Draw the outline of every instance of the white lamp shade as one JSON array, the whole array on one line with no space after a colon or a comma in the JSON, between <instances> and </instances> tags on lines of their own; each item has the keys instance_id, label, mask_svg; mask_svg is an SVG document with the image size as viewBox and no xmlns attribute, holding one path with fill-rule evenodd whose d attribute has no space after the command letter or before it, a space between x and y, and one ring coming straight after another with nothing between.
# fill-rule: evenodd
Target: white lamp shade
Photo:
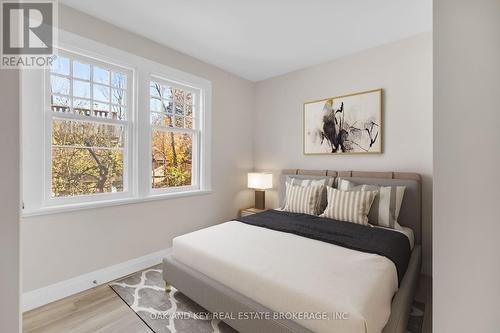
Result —
<instances>
[{"instance_id":1,"label":"white lamp shade","mask_svg":"<svg viewBox=\"0 0 500 333\"><path fill-rule=\"evenodd\" d=\"M267 189L271 189L273 185L272 180L272 174L270 173L248 173L248 188L264 190Z\"/></svg>"}]
</instances>

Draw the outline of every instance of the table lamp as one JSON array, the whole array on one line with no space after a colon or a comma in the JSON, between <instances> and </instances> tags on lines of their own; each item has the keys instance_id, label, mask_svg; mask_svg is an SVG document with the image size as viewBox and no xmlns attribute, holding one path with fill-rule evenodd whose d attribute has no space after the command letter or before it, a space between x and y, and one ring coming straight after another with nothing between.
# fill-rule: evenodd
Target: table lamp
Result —
<instances>
[{"instance_id":1,"label":"table lamp","mask_svg":"<svg viewBox=\"0 0 500 333\"><path fill-rule=\"evenodd\" d=\"M255 208L260 209L265 209L265 192L264 190L272 188L272 173L248 173L248 188L255 189Z\"/></svg>"}]
</instances>

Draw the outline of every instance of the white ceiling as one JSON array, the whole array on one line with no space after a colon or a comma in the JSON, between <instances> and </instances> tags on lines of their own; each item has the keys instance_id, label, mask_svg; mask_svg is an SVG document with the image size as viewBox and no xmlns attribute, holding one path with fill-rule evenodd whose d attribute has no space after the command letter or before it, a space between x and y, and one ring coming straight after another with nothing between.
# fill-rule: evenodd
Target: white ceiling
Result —
<instances>
[{"instance_id":1,"label":"white ceiling","mask_svg":"<svg viewBox=\"0 0 500 333\"><path fill-rule=\"evenodd\" d=\"M362 50L401 39L432 29L432 0L221 0L60 0L62 3L121 27L250 80L258 81L347 55Z\"/></svg>"}]
</instances>

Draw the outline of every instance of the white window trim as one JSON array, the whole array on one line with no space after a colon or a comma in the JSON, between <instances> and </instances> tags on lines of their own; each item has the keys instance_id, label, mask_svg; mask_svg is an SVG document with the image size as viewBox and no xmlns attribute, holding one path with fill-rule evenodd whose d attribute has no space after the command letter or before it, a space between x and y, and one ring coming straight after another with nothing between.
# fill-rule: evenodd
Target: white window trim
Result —
<instances>
[{"instance_id":1,"label":"white window trim","mask_svg":"<svg viewBox=\"0 0 500 333\"><path fill-rule=\"evenodd\" d=\"M45 115L44 128L44 140L45 144L44 155L44 184L43 191L44 195L42 205L44 207L60 206L83 203L97 202L134 197L135 189L133 185L134 173L133 158L131 154L133 152L132 145L135 140L134 129L136 109L133 107L135 96L133 87L135 79L134 68L116 65L115 63L105 62L90 56L81 56L69 50L60 47L57 51L60 56L86 63L113 71L125 72L127 75L127 86L125 90L127 94L126 108L127 112L126 116L126 120L114 120L106 118L98 118L71 114L57 113L51 111L49 86L51 74L49 69L44 70L44 100L43 111ZM52 148L51 140L52 134L52 123L54 119L62 119L114 125L122 125L125 129L125 136L123 152L124 156L123 191L115 193L98 193L85 195L62 197L53 197L50 195L52 187L52 158L51 160ZM93 102L93 86L90 84L90 102ZM70 74L68 77L71 81L73 69L70 65ZM91 83L93 74L91 70L89 83ZM71 90L68 95L73 95ZM110 107L111 105L111 95L110 97Z\"/></svg>"},{"instance_id":2,"label":"white window trim","mask_svg":"<svg viewBox=\"0 0 500 333\"><path fill-rule=\"evenodd\" d=\"M40 208L36 210L24 211L22 215L24 217L47 215L64 213L83 210L124 205L143 203L161 200L168 200L189 197L211 194L214 190L195 190L193 191L186 191L175 193L165 193L142 198L135 197L131 198L113 199L107 200L69 204L60 206L53 206Z\"/></svg>"},{"instance_id":3,"label":"white window trim","mask_svg":"<svg viewBox=\"0 0 500 333\"><path fill-rule=\"evenodd\" d=\"M79 54L119 67L132 70L133 82L131 82L133 94L126 96L134 104L127 110L129 118L128 155L129 163L127 191L116 193L95 194L87 196L78 196L76 200L57 200L48 206L45 198L46 188L52 184L46 184L46 168L51 166L45 164L41 171L33 167L45 159L45 150L51 140L43 140L45 133L51 133L46 130L47 116L45 112L45 83L44 70L23 70L21 81L23 96L21 104L22 112L22 160L23 174L22 181L24 210L22 216L44 215L84 209L186 197L211 193L211 82L207 80L103 44L60 30L58 48ZM177 82L183 86L193 87L200 90L200 115L198 120L200 125L199 164L199 172L198 188L187 187L170 188L164 191L153 190L151 184L151 129L149 103L149 82L152 77L162 78L170 82ZM29 112L29 110L41 110L37 113ZM98 54L87 50L99 50ZM98 196L102 196L101 200L93 200ZM82 116L82 120L92 120Z\"/></svg>"}]
</instances>

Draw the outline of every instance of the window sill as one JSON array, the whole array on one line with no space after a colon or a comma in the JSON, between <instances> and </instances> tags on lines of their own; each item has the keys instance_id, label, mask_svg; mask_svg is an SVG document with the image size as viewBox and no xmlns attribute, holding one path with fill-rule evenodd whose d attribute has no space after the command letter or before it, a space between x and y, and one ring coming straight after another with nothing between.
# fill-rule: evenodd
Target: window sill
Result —
<instances>
[{"instance_id":1,"label":"window sill","mask_svg":"<svg viewBox=\"0 0 500 333\"><path fill-rule=\"evenodd\" d=\"M157 194L142 198L133 198L115 199L102 201L54 206L49 206L37 209L23 211L21 215L23 218L26 217L64 213L74 211L84 210L105 207L141 203L146 202L179 198L203 195L209 194L213 192L213 190L193 190L189 191Z\"/></svg>"}]
</instances>

